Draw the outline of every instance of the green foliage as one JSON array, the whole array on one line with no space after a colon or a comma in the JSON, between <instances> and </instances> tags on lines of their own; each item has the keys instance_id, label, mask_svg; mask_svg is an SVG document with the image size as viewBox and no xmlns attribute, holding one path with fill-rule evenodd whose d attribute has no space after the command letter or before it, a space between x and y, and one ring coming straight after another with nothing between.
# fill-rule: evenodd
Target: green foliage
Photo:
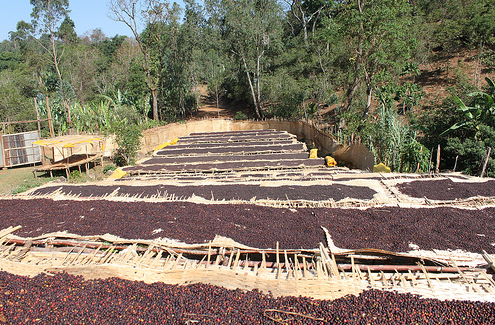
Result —
<instances>
[{"instance_id":1,"label":"green foliage","mask_svg":"<svg viewBox=\"0 0 495 325\"><path fill-rule=\"evenodd\" d=\"M429 154L429 150L421 145L415 138L415 136L409 126L404 123L395 111L383 104L379 112L376 122L372 124L369 130L369 145L375 157L375 162L383 162L395 171L402 172L424 172L428 170Z\"/></svg>"},{"instance_id":2,"label":"green foliage","mask_svg":"<svg viewBox=\"0 0 495 325\"><path fill-rule=\"evenodd\" d=\"M103 172L105 174L109 171L111 171L109 170L113 171L117 169L117 167L113 165L106 165L105 167L104 165Z\"/></svg>"},{"instance_id":3,"label":"green foliage","mask_svg":"<svg viewBox=\"0 0 495 325\"><path fill-rule=\"evenodd\" d=\"M458 161L457 170L472 175L476 175L480 172L483 159L488 147L495 148L495 129L492 127L484 125L479 125L479 131L480 135L478 139L474 138L462 138L456 137L448 138L445 151L448 155L450 163L448 168L453 168L453 162L455 161L455 157L458 156ZM487 175L490 177L495 177L495 155L492 149L492 153L487 166Z\"/></svg>"},{"instance_id":4,"label":"green foliage","mask_svg":"<svg viewBox=\"0 0 495 325\"><path fill-rule=\"evenodd\" d=\"M467 95L474 98L472 106L468 107L460 98L454 95L454 99L458 105L457 112L461 113L462 119L440 134L442 136L458 129L467 129L475 132L475 138L479 138L479 131L481 125L495 126L495 107L494 96L491 95L495 93L495 83L487 77L486 79L489 88L487 92L474 92Z\"/></svg>"},{"instance_id":5,"label":"green foliage","mask_svg":"<svg viewBox=\"0 0 495 325\"><path fill-rule=\"evenodd\" d=\"M222 22L220 28L224 31L223 35L228 45L232 59L238 63L239 73L244 74L248 91L256 116L259 118L263 117L263 107L264 103L262 87L263 83L263 79L270 65L269 54L276 53L281 45L281 23L282 11L277 1L273 0L255 1L257 0L243 0L237 1L225 0L221 2L224 11L222 16L217 17L217 21Z\"/></svg>"},{"instance_id":6,"label":"green foliage","mask_svg":"<svg viewBox=\"0 0 495 325\"><path fill-rule=\"evenodd\" d=\"M27 90L31 84L29 73L28 71L13 70L7 69L0 72L0 120L3 121L9 120L13 121L22 120L29 120L36 119L36 115L33 106L33 99L26 96L32 95ZM32 130L36 125L24 124L22 125L14 125L14 129L10 130L19 132Z\"/></svg>"},{"instance_id":7,"label":"green foliage","mask_svg":"<svg viewBox=\"0 0 495 325\"><path fill-rule=\"evenodd\" d=\"M365 117L369 114L372 94L375 88L383 82L390 81L390 77L400 73L405 63L411 59L416 47L417 39L410 33L413 25L413 18L411 14L411 6L406 1L398 0L372 0L370 1L346 1L338 4L335 11L338 31L340 36L348 40L342 60L347 78L345 87L346 95L345 110L356 109L360 107L354 103L354 98L360 89L365 91L367 99L362 110Z\"/></svg>"},{"instance_id":8,"label":"green foliage","mask_svg":"<svg viewBox=\"0 0 495 325\"><path fill-rule=\"evenodd\" d=\"M80 170L75 170L71 171L69 176L69 180L73 182L79 182L82 178L81 172L78 171Z\"/></svg>"},{"instance_id":9,"label":"green foliage","mask_svg":"<svg viewBox=\"0 0 495 325\"><path fill-rule=\"evenodd\" d=\"M42 185L42 182L38 181L34 182L31 182L19 185L19 186L11 191L11 194L14 195L25 192L32 188L38 187Z\"/></svg>"},{"instance_id":10,"label":"green foliage","mask_svg":"<svg viewBox=\"0 0 495 325\"><path fill-rule=\"evenodd\" d=\"M123 166L130 165L134 164L137 156L138 151L140 147L140 140L142 136L141 130L139 126L134 124L129 125L125 125L125 123L118 123L115 127L115 140L118 146L118 148L114 155L114 162L119 166Z\"/></svg>"},{"instance_id":11,"label":"green foliage","mask_svg":"<svg viewBox=\"0 0 495 325\"><path fill-rule=\"evenodd\" d=\"M237 111L234 117L235 120L247 120L248 118L248 116L244 113L240 111Z\"/></svg>"},{"instance_id":12,"label":"green foliage","mask_svg":"<svg viewBox=\"0 0 495 325\"><path fill-rule=\"evenodd\" d=\"M65 17L65 18L60 25L58 29L57 35L59 39L61 39L65 44L77 43L78 39L77 35L75 31L75 25L73 21L68 17Z\"/></svg>"},{"instance_id":13,"label":"green foliage","mask_svg":"<svg viewBox=\"0 0 495 325\"><path fill-rule=\"evenodd\" d=\"M423 173L428 172L429 163L430 151L420 143L414 138L404 144L403 155L401 159L401 163L400 172L412 173L415 172Z\"/></svg>"},{"instance_id":14,"label":"green foliage","mask_svg":"<svg viewBox=\"0 0 495 325\"><path fill-rule=\"evenodd\" d=\"M483 53L482 57L482 61L483 63L487 68L489 72L494 72L495 70L495 51L491 50L492 49L488 49Z\"/></svg>"},{"instance_id":15,"label":"green foliage","mask_svg":"<svg viewBox=\"0 0 495 325\"><path fill-rule=\"evenodd\" d=\"M0 71L8 69L10 70L14 70L18 69L22 67L23 59L20 53L16 53L5 51L7 52L1 52L0 55Z\"/></svg>"}]
</instances>

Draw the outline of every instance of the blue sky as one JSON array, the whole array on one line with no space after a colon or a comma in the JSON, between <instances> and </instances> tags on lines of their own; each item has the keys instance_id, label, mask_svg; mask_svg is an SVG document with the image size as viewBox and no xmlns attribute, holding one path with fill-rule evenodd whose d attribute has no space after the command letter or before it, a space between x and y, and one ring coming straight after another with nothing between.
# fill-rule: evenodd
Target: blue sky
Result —
<instances>
[{"instance_id":1,"label":"blue sky","mask_svg":"<svg viewBox=\"0 0 495 325\"><path fill-rule=\"evenodd\" d=\"M74 21L77 34L80 36L96 28L101 28L107 37L112 37L117 34L130 36L131 33L127 26L122 23L116 22L112 20L108 17L109 12L108 7L109 0L69 0L70 6L70 18ZM9 38L8 32L16 30L17 22L23 20L27 22L32 21L30 16L32 9L29 0L0 0L1 7L0 12L0 42ZM183 6L182 1L177 1L182 8Z\"/></svg>"}]
</instances>

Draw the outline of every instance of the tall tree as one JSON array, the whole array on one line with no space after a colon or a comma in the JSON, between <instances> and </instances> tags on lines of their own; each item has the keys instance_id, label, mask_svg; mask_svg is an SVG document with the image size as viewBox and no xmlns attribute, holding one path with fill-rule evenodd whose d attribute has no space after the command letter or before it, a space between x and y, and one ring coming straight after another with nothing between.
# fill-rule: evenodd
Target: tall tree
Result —
<instances>
[{"instance_id":1,"label":"tall tree","mask_svg":"<svg viewBox=\"0 0 495 325\"><path fill-rule=\"evenodd\" d=\"M69 0L30 0L30 3L33 7L31 15L32 19L32 26L34 35L40 35L47 34L49 38L49 46L38 40L39 45L47 52L50 54L59 82L59 86L61 95L64 96L63 100L67 113L67 121L68 125L71 125L71 116L69 100L65 95L69 87L71 86L64 83L60 67L60 63L63 53L61 53L57 45L57 38L59 33L65 35L65 36L70 35L70 28L73 32L73 23L68 17L70 11L69 8ZM63 33L60 32L60 27L62 27Z\"/></svg>"},{"instance_id":2,"label":"tall tree","mask_svg":"<svg viewBox=\"0 0 495 325\"><path fill-rule=\"evenodd\" d=\"M239 61L246 75L257 118L263 118L262 83L263 76L265 69L267 52L277 44L280 40L282 30L281 26L282 11L276 0L223 0L222 5L225 11L224 23L225 35L228 41L231 53L235 55Z\"/></svg>"},{"instance_id":3,"label":"tall tree","mask_svg":"<svg viewBox=\"0 0 495 325\"><path fill-rule=\"evenodd\" d=\"M314 33L318 19L322 10L325 8L326 4L322 1L318 0L314 1L310 1L292 0L293 1L286 0L290 7L290 10L294 18L298 21L302 28L305 45L308 46L308 26L312 24L312 33Z\"/></svg>"},{"instance_id":4,"label":"tall tree","mask_svg":"<svg viewBox=\"0 0 495 325\"><path fill-rule=\"evenodd\" d=\"M415 37L408 32L412 23L411 8L410 4L404 0L348 0L339 4L336 10L336 19L340 24L341 35L345 38L348 44L349 79L347 84L345 110L349 111L352 107L356 92L362 83L366 89L366 102L363 115L368 116L374 89L376 85L376 79L378 75L385 76L395 69L399 69L404 62L410 58L415 44Z\"/></svg>"},{"instance_id":5,"label":"tall tree","mask_svg":"<svg viewBox=\"0 0 495 325\"><path fill-rule=\"evenodd\" d=\"M163 36L161 28L163 23L169 18L171 12L167 3L157 0L111 0L110 3L111 18L115 20L123 23L129 27L134 37L137 42L143 57L143 70L146 75L148 87L150 90L152 98L152 113L155 120L159 120L158 109L158 86L160 71L153 71L153 64L151 60L152 51L151 47L154 45L159 45ZM146 34L141 33L147 28Z\"/></svg>"}]
</instances>

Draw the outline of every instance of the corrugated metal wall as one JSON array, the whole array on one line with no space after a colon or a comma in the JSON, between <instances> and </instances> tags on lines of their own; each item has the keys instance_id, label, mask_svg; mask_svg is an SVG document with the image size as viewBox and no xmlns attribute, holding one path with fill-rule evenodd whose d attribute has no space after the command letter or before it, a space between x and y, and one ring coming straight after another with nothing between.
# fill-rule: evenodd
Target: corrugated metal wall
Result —
<instances>
[{"instance_id":1,"label":"corrugated metal wall","mask_svg":"<svg viewBox=\"0 0 495 325\"><path fill-rule=\"evenodd\" d=\"M32 131L30 132L26 132L14 134L3 135L1 143L0 163L0 167L9 167L27 164L33 164L41 161L40 146L32 144L39 139L37 131Z\"/></svg>"}]
</instances>

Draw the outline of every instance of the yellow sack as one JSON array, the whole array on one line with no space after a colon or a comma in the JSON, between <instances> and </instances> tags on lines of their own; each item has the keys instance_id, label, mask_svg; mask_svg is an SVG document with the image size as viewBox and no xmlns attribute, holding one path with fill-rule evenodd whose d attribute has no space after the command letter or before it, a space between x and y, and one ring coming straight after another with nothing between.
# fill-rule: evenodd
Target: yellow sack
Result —
<instances>
[{"instance_id":1,"label":"yellow sack","mask_svg":"<svg viewBox=\"0 0 495 325\"><path fill-rule=\"evenodd\" d=\"M171 144L169 142L165 142L165 143L159 145L155 147L153 151L155 152L168 146L169 145Z\"/></svg>"},{"instance_id":2,"label":"yellow sack","mask_svg":"<svg viewBox=\"0 0 495 325\"><path fill-rule=\"evenodd\" d=\"M179 138L175 138L170 141L170 145L174 145L177 144L178 140L179 142Z\"/></svg>"},{"instance_id":3,"label":"yellow sack","mask_svg":"<svg viewBox=\"0 0 495 325\"><path fill-rule=\"evenodd\" d=\"M373 172L377 172L390 173L391 171L391 169L384 164L383 163L379 163L379 164L374 166L373 168Z\"/></svg>"},{"instance_id":4,"label":"yellow sack","mask_svg":"<svg viewBox=\"0 0 495 325\"><path fill-rule=\"evenodd\" d=\"M330 156L326 156L325 158L326 164L328 167L332 167L337 165L337 161L332 157Z\"/></svg>"},{"instance_id":5,"label":"yellow sack","mask_svg":"<svg viewBox=\"0 0 495 325\"><path fill-rule=\"evenodd\" d=\"M127 175L127 173L119 168L120 169L116 169L109 177L109 178L118 179L123 177Z\"/></svg>"},{"instance_id":6,"label":"yellow sack","mask_svg":"<svg viewBox=\"0 0 495 325\"><path fill-rule=\"evenodd\" d=\"M311 159L315 159L319 157L317 155L318 149L312 149L310 150L310 154L309 158Z\"/></svg>"}]
</instances>

